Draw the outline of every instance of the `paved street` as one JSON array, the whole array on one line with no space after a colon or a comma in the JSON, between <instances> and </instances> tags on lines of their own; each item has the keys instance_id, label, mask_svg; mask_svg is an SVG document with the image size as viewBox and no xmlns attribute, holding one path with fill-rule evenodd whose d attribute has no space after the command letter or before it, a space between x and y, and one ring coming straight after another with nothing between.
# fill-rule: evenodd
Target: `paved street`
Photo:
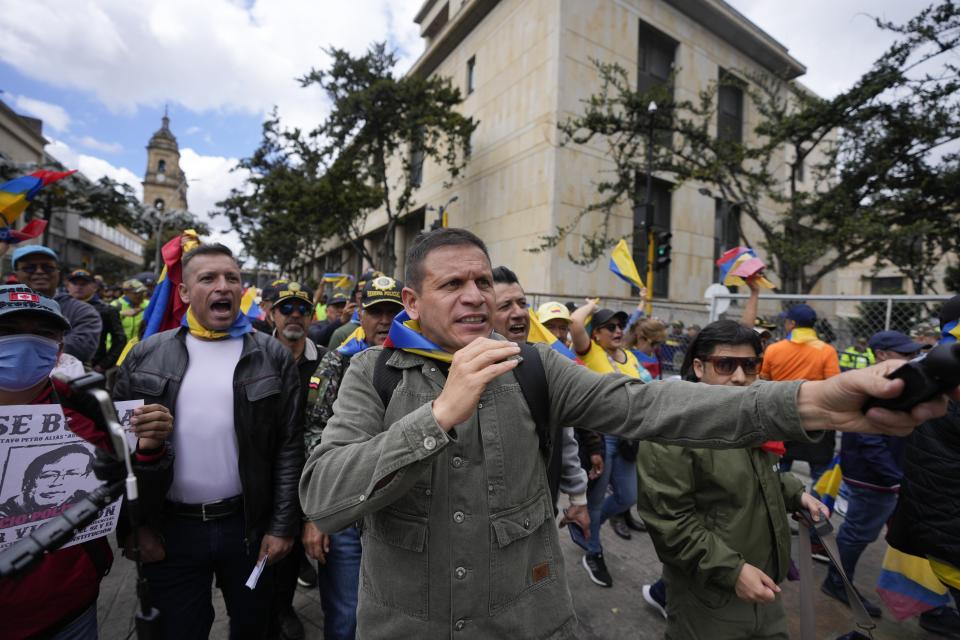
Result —
<instances>
[{"instance_id":1,"label":"paved street","mask_svg":"<svg viewBox=\"0 0 960 640\"><path fill-rule=\"evenodd\" d=\"M561 538L569 584L581 625L581 637L585 640L640 640L662 638L665 624L662 618L644 603L641 594L643 584L652 582L659 577L660 565L649 537L645 534L635 534L631 541L620 540L608 526L602 532L607 561L615 586L609 590L593 584L580 564L582 553L563 532ZM113 571L105 580L101 591L99 612L102 640L124 640L129 632L135 605L133 564L121 558L115 562ZM825 574L825 566L815 563L818 580L816 596L818 638L834 638L854 628L847 609L819 592L819 582ZM305 626L308 640L322 639L322 616L317 592L300 588L295 599L295 606ZM921 630L915 620L897 623L887 614L880 622L874 636L877 640L913 640L936 637ZM881 540L868 548L858 568L857 586L877 600L874 588L885 546ZM792 637L799 637L799 583L784 583L783 595L790 618ZM211 638L228 638L228 631L225 610L221 599L216 597L217 618L211 634ZM835 515L832 522L838 527L843 518Z\"/></svg>"}]
</instances>

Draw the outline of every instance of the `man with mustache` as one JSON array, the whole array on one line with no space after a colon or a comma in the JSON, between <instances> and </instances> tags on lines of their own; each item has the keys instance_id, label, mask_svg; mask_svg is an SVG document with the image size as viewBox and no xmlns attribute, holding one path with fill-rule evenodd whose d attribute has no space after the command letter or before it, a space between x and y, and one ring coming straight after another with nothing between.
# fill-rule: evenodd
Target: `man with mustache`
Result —
<instances>
[{"instance_id":1,"label":"man with mustache","mask_svg":"<svg viewBox=\"0 0 960 640\"><path fill-rule=\"evenodd\" d=\"M176 454L172 484L162 511L146 514L164 542L165 559L144 566L155 604L162 614L161 637L177 640L207 637L215 616L210 591L214 576L226 603L233 637L263 637L267 632L274 582L273 565L289 553L302 521L295 488L303 463L302 433L298 419L300 403L297 368L289 349L269 335L254 331L247 316L240 309L242 282L239 266L227 246L210 244L193 249L182 258L181 300L188 305L182 327L153 335L132 348L119 371L114 390L114 399L142 399L168 407L174 416L172 441ZM244 584L262 559L267 565L253 589Z\"/></svg>"},{"instance_id":2,"label":"man with mustache","mask_svg":"<svg viewBox=\"0 0 960 640\"><path fill-rule=\"evenodd\" d=\"M381 349L371 349L353 358L319 446L312 451L299 486L304 514L324 531L340 531L363 519L358 634L365 638L575 638L577 623L566 582L545 469L534 422L512 371L520 365L521 345L491 336L495 296L490 257L482 240L464 229L444 228L421 235L407 251L403 311L393 322L385 346L392 349L381 363ZM922 420L945 413L946 397L916 406L910 414L861 407L869 396L890 397L902 392L902 382L884 379L890 363L847 373L827 381L774 383L738 388L677 382L645 384L626 376L603 376L578 365L545 345L535 345L547 379L551 423L588 428L624 438L715 448L740 448L773 439L809 440L806 431L826 428L906 434ZM400 373L399 382L384 402L375 383L379 365Z\"/></svg>"}]
</instances>

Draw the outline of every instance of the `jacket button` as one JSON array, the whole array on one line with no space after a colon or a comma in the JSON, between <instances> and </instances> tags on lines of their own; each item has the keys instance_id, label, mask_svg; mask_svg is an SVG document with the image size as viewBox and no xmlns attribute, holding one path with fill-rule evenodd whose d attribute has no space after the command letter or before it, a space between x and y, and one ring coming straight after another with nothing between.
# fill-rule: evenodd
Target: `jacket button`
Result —
<instances>
[{"instance_id":1,"label":"jacket button","mask_svg":"<svg viewBox=\"0 0 960 640\"><path fill-rule=\"evenodd\" d=\"M494 485L492 484L488 484L488 492L490 493L494 493L495 489Z\"/></svg>"},{"instance_id":2,"label":"jacket button","mask_svg":"<svg viewBox=\"0 0 960 640\"><path fill-rule=\"evenodd\" d=\"M464 462L463 459L459 456L455 456L452 460L451 464L454 468L458 468L462 467Z\"/></svg>"},{"instance_id":3,"label":"jacket button","mask_svg":"<svg viewBox=\"0 0 960 640\"><path fill-rule=\"evenodd\" d=\"M459 631L464 629L465 625L465 621L462 619L458 620L457 620L454 626L455 630Z\"/></svg>"},{"instance_id":4,"label":"jacket button","mask_svg":"<svg viewBox=\"0 0 960 640\"><path fill-rule=\"evenodd\" d=\"M425 489L424 494L429 497L430 496L432 496L432 491L430 488L426 488L428 489Z\"/></svg>"},{"instance_id":5,"label":"jacket button","mask_svg":"<svg viewBox=\"0 0 960 640\"><path fill-rule=\"evenodd\" d=\"M453 518L456 523L463 523L465 519L465 514L461 511L457 511L453 514Z\"/></svg>"},{"instance_id":6,"label":"jacket button","mask_svg":"<svg viewBox=\"0 0 960 640\"><path fill-rule=\"evenodd\" d=\"M483 403L481 403L483 402L479 403L478 408L481 409L483 408Z\"/></svg>"},{"instance_id":7,"label":"jacket button","mask_svg":"<svg viewBox=\"0 0 960 640\"><path fill-rule=\"evenodd\" d=\"M432 436L428 436L424 438L423 443L424 448L428 450L434 450L437 445L436 439Z\"/></svg>"},{"instance_id":8,"label":"jacket button","mask_svg":"<svg viewBox=\"0 0 960 640\"><path fill-rule=\"evenodd\" d=\"M467 573L467 571L464 567L460 566L455 569L455 574L456 578L461 580L465 578Z\"/></svg>"},{"instance_id":9,"label":"jacket button","mask_svg":"<svg viewBox=\"0 0 960 640\"><path fill-rule=\"evenodd\" d=\"M529 518L525 518L523 521L523 527L525 528L529 528L530 526L530 522Z\"/></svg>"}]
</instances>

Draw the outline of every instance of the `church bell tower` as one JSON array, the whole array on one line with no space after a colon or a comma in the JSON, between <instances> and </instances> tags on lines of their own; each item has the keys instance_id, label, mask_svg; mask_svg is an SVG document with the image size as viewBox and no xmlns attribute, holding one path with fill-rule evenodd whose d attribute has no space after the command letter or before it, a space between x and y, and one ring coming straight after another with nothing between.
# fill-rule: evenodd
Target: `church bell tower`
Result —
<instances>
[{"instance_id":1,"label":"church bell tower","mask_svg":"<svg viewBox=\"0 0 960 640\"><path fill-rule=\"evenodd\" d=\"M152 135L147 146L147 165L143 185L143 205L164 211L177 210L187 210L187 181L179 165L180 156L177 140L169 128L169 118L165 109L161 128Z\"/></svg>"}]
</instances>

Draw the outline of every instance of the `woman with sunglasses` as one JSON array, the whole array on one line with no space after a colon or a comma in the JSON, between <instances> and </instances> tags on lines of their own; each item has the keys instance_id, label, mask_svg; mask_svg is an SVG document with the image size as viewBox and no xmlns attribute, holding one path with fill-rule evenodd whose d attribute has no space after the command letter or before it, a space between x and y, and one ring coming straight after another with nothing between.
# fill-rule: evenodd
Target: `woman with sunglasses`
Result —
<instances>
[{"instance_id":1,"label":"woman with sunglasses","mask_svg":"<svg viewBox=\"0 0 960 640\"><path fill-rule=\"evenodd\" d=\"M789 568L791 539L787 513L806 509L816 521L830 510L804 491L803 483L791 474L774 471L783 443L769 443L750 449L708 450L641 442L638 455L639 493L638 506L662 562L664 578L653 585L644 585L644 599L667 617L667 639L789 638L779 585ZM721 320L706 326L690 344L680 373L684 379L713 385L744 386L755 383L762 363L760 339L756 331L729 320Z\"/></svg>"},{"instance_id":2,"label":"woman with sunglasses","mask_svg":"<svg viewBox=\"0 0 960 640\"><path fill-rule=\"evenodd\" d=\"M611 436L604 436L604 462L603 473L588 485L588 509L591 521L589 537L575 527L569 527L573 541L586 550L582 563L594 583L604 587L612 587L612 579L605 563L600 538L600 528L604 521L626 511L636 502L637 492L635 455L630 452L631 444ZM626 312L607 309L597 309L597 301L589 299L571 314L570 332L574 350L588 368L601 374L620 374L647 381L652 379L633 354L624 348L624 332L628 318ZM618 534L629 539L629 530L619 521L622 528ZM612 489L611 496L606 496L608 486Z\"/></svg>"}]
</instances>

